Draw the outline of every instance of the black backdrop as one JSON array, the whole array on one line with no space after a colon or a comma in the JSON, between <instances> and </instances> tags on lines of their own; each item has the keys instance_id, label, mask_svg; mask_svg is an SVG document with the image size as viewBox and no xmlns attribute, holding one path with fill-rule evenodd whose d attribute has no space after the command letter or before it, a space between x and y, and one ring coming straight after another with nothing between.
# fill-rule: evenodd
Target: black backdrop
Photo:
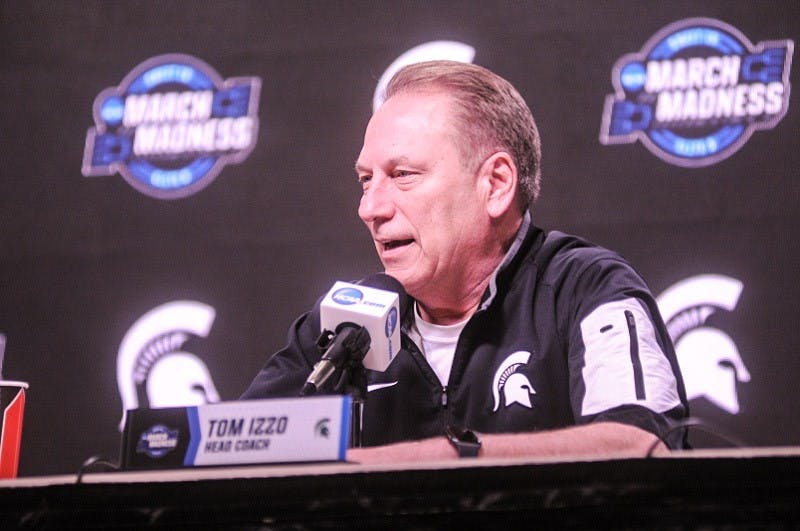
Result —
<instances>
[{"instance_id":1,"label":"black backdrop","mask_svg":"<svg viewBox=\"0 0 800 531\"><path fill-rule=\"evenodd\" d=\"M91 454L116 456L122 405L116 379L117 354L124 335L143 314L169 301L190 300L213 306L217 315L207 337L193 337L180 348L203 360L223 401L237 398L270 353L282 346L288 325L337 279L355 279L380 269L371 244L355 212L360 191L352 169L372 107L373 92L380 75L402 52L432 40L455 40L475 47L474 61L510 79L529 102L541 130L544 148L544 194L533 212L536 224L582 235L621 252L635 264L657 295L680 280L704 274L724 275L742 281L741 297L733 311L717 311L705 323L733 340L751 377L735 383L740 410L726 410L702 395L692 401L693 413L753 445L786 445L800 442L800 419L796 412L798 303L798 158L797 130L800 120L796 95L791 95L787 115L772 129L756 132L737 153L713 165L691 169L665 163L640 144L603 145L598 140L605 97L613 92L610 72L619 57L638 52L659 29L679 20L704 16L731 24L754 43L800 37L800 6L790 1L731 2L725 0L681 2L294 2L202 1L0 2L0 150L0 331L6 338L4 377L30 381L20 475L72 472ZM179 200L158 200L137 191L119 176L83 177L81 165L95 97L105 88L115 86L142 61L167 53L189 54L208 63L222 78L255 76L261 79L258 143L245 162L227 166L203 191Z\"/></svg>"}]
</instances>

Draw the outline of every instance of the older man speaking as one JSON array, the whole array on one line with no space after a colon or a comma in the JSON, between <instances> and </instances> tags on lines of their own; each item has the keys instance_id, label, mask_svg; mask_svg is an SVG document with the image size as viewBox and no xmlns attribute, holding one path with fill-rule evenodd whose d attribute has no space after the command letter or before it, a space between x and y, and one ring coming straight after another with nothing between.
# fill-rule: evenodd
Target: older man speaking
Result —
<instances>
[{"instance_id":1,"label":"older man speaking","mask_svg":"<svg viewBox=\"0 0 800 531\"><path fill-rule=\"evenodd\" d=\"M386 100L370 120L355 168L363 191L358 212L368 229L386 273L399 280L413 301L402 321L402 349L385 372L366 371L369 391L364 410L363 448L349 449L347 459L369 462L484 456L547 456L572 455L643 456L651 446L679 448L685 445L685 433L675 428L687 414L688 406L674 351L653 297L642 278L618 255L579 238L554 231L546 233L532 224L531 211L540 189L540 139L532 114L520 95L506 80L479 66L446 61L413 64L399 71L386 88ZM320 330L319 306L295 321L286 347L271 357L242 398L296 396L320 354L315 343Z\"/></svg>"}]
</instances>

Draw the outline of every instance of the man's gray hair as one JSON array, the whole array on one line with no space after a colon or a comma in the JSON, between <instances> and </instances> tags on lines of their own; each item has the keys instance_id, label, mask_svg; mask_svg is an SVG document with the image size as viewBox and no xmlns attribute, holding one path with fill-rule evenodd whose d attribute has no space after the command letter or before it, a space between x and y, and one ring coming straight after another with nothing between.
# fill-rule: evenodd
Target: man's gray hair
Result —
<instances>
[{"instance_id":1,"label":"man's gray hair","mask_svg":"<svg viewBox=\"0 0 800 531\"><path fill-rule=\"evenodd\" d=\"M427 61L406 66L397 72L387 85L385 93L386 100L400 93L443 90L454 101L457 134L463 139L461 148L465 159L476 165L497 150L507 151L511 155L518 169L520 199L525 206L530 205L538 198L541 178L541 145L539 133L530 109L518 92L508 81L484 68L473 64L450 61Z\"/></svg>"}]
</instances>

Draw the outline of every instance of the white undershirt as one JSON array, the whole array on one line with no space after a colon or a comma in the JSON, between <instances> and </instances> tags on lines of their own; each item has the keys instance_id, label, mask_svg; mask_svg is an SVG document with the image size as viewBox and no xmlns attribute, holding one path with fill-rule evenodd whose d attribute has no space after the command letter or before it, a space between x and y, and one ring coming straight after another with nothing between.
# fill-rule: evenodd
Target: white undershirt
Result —
<instances>
[{"instance_id":1,"label":"white undershirt","mask_svg":"<svg viewBox=\"0 0 800 531\"><path fill-rule=\"evenodd\" d=\"M437 325L424 321L417 311L415 311L415 325L421 339L421 345L424 355L439 379L442 385L447 385L452 366L456 345L460 334L469 319L450 325Z\"/></svg>"}]
</instances>

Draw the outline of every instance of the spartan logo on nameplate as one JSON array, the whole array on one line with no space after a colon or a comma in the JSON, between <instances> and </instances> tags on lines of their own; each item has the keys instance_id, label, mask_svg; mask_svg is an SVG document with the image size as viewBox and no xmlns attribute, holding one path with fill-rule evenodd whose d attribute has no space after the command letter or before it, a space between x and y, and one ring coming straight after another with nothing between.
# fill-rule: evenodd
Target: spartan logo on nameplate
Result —
<instances>
[{"instance_id":1,"label":"spartan logo on nameplate","mask_svg":"<svg viewBox=\"0 0 800 531\"><path fill-rule=\"evenodd\" d=\"M316 422L314 429L314 433L316 437L329 438L331 435L330 431L330 427L331 419L326 417Z\"/></svg>"},{"instance_id":2,"label":"spartan logo on nameplate","mask_svg":"<svg viewBox=\"0 0 800 531\"><path fill-rule=\"evenodd\" d=\"M714 164L732 155L741 148L755 131L773 129L788 111L790 91L789 79L794 43L790 40L764 41L755 46L737 29L721 21L708 18L692 18L670 24L654 35L640 51L622 56L613 67L612 78L615 93L606 97L600 135L601 144L624 144L639 141L656 156L669 163L684 167L701 167Z\"/></svg>"},{"instance_id":3,"label":"spartan logo on nameplate","mask_svg":"<svg viewBox=\"0 0 800 531\"><path fill-rule=\"evenodd\" d=\"M126 410L142 408L182 407L218 402L220 398L206 364L196 355L181 349L191 337L207 338L217 312L210 306L199 302L182 300L166 303L151 310L138 319L126 333L120 345L117 358L117 380L122 403L122 418L120 429L124 426Z\"/></svg>"},{"instance_id":4,"label":"spartan logo on nameplate","mask_svg":"<svg viewBox=\"0 0 800 531\"><path fill-rule=\"evenodd\" d=\"M180 54L168 54L151 58L137 66L116 86L105 89L96 97L93 108L94 125L87 133L82 171L84 176L106 176L118 173L133 187L146 195L160 199L177 199L189 196L208 186L226 165L244 161L255 146L258 129L258 108L261 80L257 77L236 77L223 80L215 70L198 58Z\"/></svg>"},{"instance_id":5,"label":"spartan logo on nameplate","mask_svg":"<svg viewBox=\"0 0 800 531\"><path fill-rule=\"evenodd\" d=\"M680 281L667 289L656 299L674 345L685 384L688 400L704 397L716 406L732 414L737 414L740 410L736 383L750 381L751 376L743 361L736 345L729 335L719 329L707 325L706 322L710 316L719 311L732 312L736 307L744 285L739 280L722 275L700 275Z\"/></svg>"}]
</instances>

